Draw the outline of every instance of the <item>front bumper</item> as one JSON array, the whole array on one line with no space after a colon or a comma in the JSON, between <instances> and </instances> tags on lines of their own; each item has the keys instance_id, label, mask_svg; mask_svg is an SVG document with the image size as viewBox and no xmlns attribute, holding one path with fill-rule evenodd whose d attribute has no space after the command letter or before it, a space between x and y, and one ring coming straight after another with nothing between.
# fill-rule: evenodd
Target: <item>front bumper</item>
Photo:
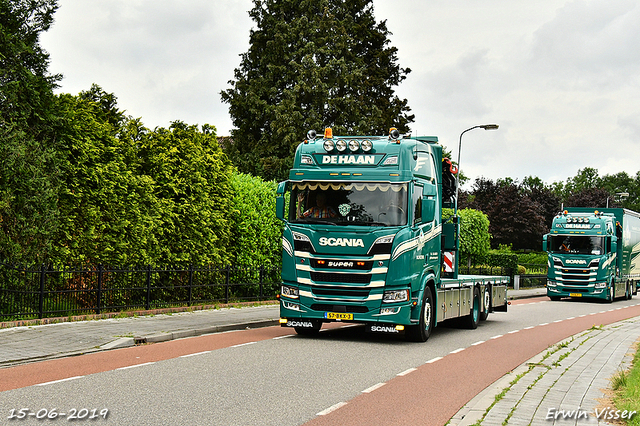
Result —
<instances>
[{"instance_id":1,"label":"front bumper","mask_svg":"<svg viewBox=\"0 0 640 426\"><path fill-rule=\"evenodd\" d=\"M582 285L566 285L559 282L551 281L547 281L547 297L569 297L580 298L584 297L589 298L607 299L609 292L609 286L604 283L593 283Z\"/></svg>"},{"instance_id":2,"label":"front bumper","mask_svg":"<svg viewBox=\"0 0 640 426\"><path fill-rule=\"evenodd\" d=\"M299 321L300 320L313 320L323 322L347 322L371 324L400 325L410 325L413 323L411 319L412 313L415 307L412 301L407 302L381 305L379 303L374 307L366 306L362 304L355 305L343 304L321 304L315 303L310 306L303 304L300 300L290 299L282 297L280 303L280 317L283 319ZM282 326L291 326L286 323L281 323Z\"/></svg>"}]
</instances>

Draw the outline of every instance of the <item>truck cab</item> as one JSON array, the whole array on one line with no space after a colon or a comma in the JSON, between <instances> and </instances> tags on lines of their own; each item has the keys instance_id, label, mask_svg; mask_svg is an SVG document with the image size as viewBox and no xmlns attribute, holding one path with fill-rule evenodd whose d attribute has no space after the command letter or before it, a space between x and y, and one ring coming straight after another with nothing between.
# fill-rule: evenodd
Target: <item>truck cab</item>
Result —
<instances>
[{"instance_id":1,"label":"truck cab","mask_svg":"<svg viewBox=\"0 0 640 426\"><path fill-rule=\"evenodd\" d=\"M622 246L623 239L621 224L622 218L618 219L613 212L607 212L596 209L577 208L564 210L553 219L551 231L543 239L544 250L548 253L547 295L553 300L559 300L564 297L579 298L583 297L603 299L610 302L619 297L630 298L634 290L631 285L621 274L623 253Z\"/></svg>"}]
</instances>

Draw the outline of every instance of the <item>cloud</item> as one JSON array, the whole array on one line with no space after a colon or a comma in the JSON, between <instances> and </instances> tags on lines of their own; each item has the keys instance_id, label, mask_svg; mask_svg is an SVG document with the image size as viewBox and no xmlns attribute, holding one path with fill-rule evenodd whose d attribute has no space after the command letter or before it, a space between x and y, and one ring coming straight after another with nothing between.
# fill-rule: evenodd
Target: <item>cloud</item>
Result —
<instances>
[{"instance_id":1,"label":"cloud","mask_svg":"<svg viewBox=\"0 0 640 426\"><path fill-rule=\"evenodd\" d=\"M557 88L567 88L588 89L592 87L610 88L623 86L629 83L630 73L637 73L640 62L640 50L637 46L640 39L640 6L635 0L624 0L612 2L579 0L571 2L559 9L555 18L541 27L536 33L532 50L531 65L540 72L547 74L552 73L554 78L548 80Z\"/></svg>"},{"instance_id":2,"label":"cloud","mask_svg":"<svg viewBox=\"0 0 640 426\"><path fill-rule=\"evenodd\" d=\"M53 28L42 36L43 45L51 54L50 72L64 74L60 92L75 93L89 89L93 82L117 96L119 106L135 117L140 117L148 127L168 126L171 121L182 120L190 124L210 123L218 128L220 134L227 134L231 126L227 105L222 104L219 93L233 77L233 69L239 65L239 54L247 49L251 22L247 12L251 6L251 0L238 1L230 0L192 0L185 2L174 0L114 0L97 2L82 0L61 0Z\"/></svg>"}]
</instances>

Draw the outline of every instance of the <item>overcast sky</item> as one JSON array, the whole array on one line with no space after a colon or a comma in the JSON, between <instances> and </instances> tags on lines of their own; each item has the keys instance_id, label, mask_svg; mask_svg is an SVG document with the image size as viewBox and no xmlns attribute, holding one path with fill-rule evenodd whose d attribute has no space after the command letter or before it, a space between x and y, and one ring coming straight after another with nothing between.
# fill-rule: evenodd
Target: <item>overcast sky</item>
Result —
<instances>
[{"instance_id":1,"label":"overcast sky","mask_svg":"<svg viewBox=\"0 0 640 426\"><path fill-rule=\"evenodd\" d=\"M537 176L547 183L565 180L586 167L596 168L601 176L624 171L634 176L640 169L640 3L636 0L539 0L526 2L509 0L373 0L376 20L386 20L392 45L398 48L399 65L413 70L395 92L407 100L416 119L412 126L413 134L438 136L456 160L460 132L477 124L498 123L501 129L495 131L474 130L465 134L462 141L461 168L470 179ZM117 96L119 107L134 117L140 117L147 127L167 126L175 119L191 124L208 123L216 127L220 136L229 135L232 126L227 106L219 99L240 62L240 54L248 50L249 32L254 25L248 14L254 3L250 0L60 0L53 27L41 37L41 44L51 55L50 72L64 74L59 92L76 94L95 83ZM300 129L301 140L309 129Z\"/></svg>"}]
</instances>

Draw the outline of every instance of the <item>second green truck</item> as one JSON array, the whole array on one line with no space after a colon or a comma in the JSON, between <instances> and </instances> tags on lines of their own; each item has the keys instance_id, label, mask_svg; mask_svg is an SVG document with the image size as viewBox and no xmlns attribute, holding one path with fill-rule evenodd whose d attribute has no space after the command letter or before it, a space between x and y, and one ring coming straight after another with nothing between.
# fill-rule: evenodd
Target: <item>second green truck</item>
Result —
<instances>
[{"instance_id":1,"label":"second green truck","mask_svg":"<svg viewBox=\"0 0 640 426\"><path fill-rule=\"evenodd\" d=\"M547 295L554 301L565 297L602 299L611 302L617 298L630 299L637 291L637 287L640 282L640 214L630 210L619 208L567 208L553 219L551 230L543 239L543 248L548 254Z\"/></svg>"}]
</instances>

